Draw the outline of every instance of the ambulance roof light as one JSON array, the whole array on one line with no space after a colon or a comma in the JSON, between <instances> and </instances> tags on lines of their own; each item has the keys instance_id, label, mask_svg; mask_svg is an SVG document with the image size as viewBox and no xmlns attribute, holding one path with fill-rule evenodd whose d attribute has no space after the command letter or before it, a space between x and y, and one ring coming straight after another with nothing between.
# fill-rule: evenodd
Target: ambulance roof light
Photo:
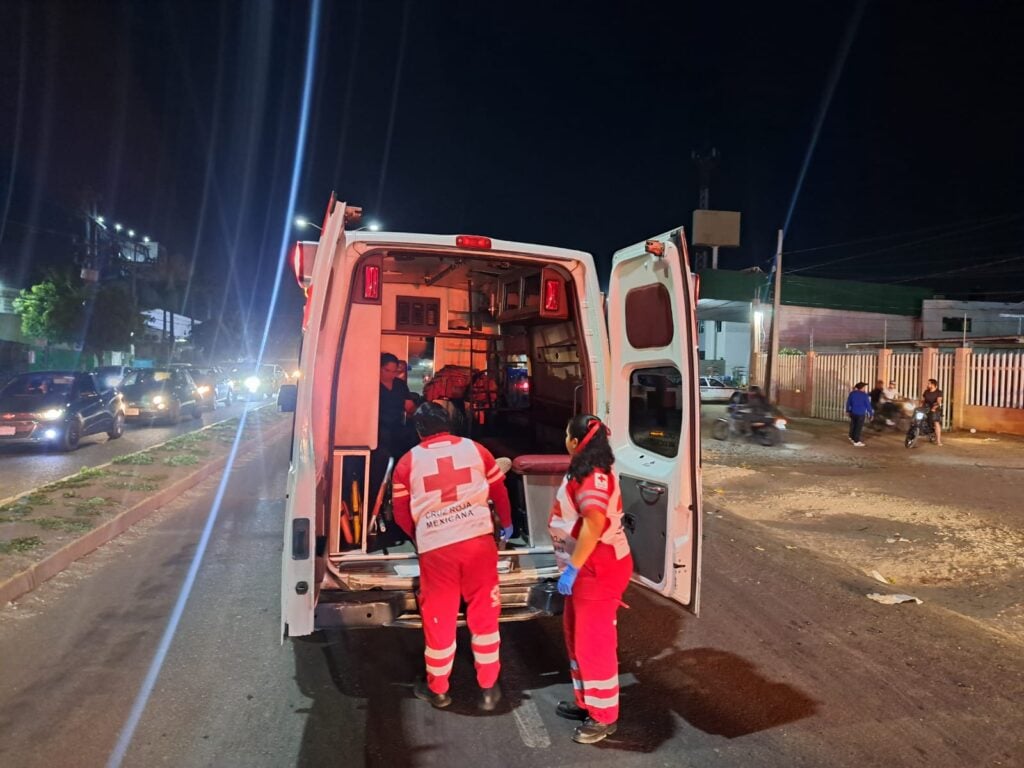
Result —
<instances>
[{"instance_id":1,"label":"ambulance roof light","mask_svg":"<svg viewBox=\"0 0 1024 768\"><path fill-rule=\"evenodd\" d=\"M458 235L456 238L456 246L462 248L467 248L485 250L490 250L492 247L492 242L490 238L481 236L469 235Z\"/></svg>"}]
</instances>

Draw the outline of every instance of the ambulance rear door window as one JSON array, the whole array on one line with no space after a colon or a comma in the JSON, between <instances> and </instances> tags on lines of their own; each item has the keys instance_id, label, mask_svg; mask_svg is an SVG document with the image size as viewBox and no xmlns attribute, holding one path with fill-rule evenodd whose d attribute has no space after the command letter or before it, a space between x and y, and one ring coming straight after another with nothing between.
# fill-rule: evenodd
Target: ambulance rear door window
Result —
<instances>
[{"instance_id":1,"label":"ambulance rear door window","mask_svg":"<svg viewBox=\"0 0 1024 768\"><path fill-rule=\"evenodd\" d=\"M633 443L639 447L666 457L675 457L678 453L682 421L682 378L678 369L672 366L634 370L631 376L629 424L630 437Z\"/></svg>"}]
</instances>

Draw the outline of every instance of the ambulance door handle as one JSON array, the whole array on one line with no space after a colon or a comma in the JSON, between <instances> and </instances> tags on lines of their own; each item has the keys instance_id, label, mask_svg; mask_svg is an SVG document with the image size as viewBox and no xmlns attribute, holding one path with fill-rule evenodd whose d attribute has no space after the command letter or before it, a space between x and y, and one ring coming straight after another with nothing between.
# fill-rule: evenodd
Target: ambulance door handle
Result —
<instances>
[{"instance_id":1,"label":"ambulance door handle","mask_svg":"<svg viewBox=\"0 0 1024 768\"><path fill-rule=\"evenodd\" d=\"M666 491L666 487L643 480L636 480L636 485L640 492L641 497L645 503L651 505L655 504L658 500Z\"/></svg>"},{"instance_id":2,"label":"ambulance door handle","mask_svg":"<svg viewBox=\"0 0 1024 768\"><path fill-rule=\"evenodd\" d=\"M574 388L573 393L573 416L578 415L579 411L578 402L578 393L582 390L584 386L583 384L579 384Z\"/></svg>"}]
</instances>

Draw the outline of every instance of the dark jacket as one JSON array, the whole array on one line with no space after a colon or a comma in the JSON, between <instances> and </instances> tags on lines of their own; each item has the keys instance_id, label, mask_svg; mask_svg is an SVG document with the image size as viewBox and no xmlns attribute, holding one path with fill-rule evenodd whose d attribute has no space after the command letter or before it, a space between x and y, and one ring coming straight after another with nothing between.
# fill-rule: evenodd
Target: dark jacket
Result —
<instances>
[{"instance_id":1,"label":"dark jacket","mask_svg":"<svg viewBox=\"0 0 1024 768\"><path fill-rule=\"evenodd\" d=\"M846 405L846 412L851 415L858 416L867 416L873 413L872 403L869 394L861 390L854 390L849 393Z\"/></svg>"}]
</instances>

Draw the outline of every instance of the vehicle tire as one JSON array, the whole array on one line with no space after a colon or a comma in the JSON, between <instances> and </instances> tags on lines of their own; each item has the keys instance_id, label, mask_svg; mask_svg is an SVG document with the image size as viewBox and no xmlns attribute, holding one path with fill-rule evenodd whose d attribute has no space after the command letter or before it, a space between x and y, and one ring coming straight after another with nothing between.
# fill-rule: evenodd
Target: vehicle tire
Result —
<instances>
[{"instance_id":1,"label":"vehicle tire","mask_svg":"<svg viewBox=\"0 0 1024 768\"><path fill-rule=\"evenodd\" d=\"M905 448L911 448L915 447L918 435L916 429L912 427L908 432L905 439Z\"/></svg>"},{"instance_id":2,"label":"vehicle tire","mask_svg":"<svg viewBox=\"0 0 1024 768\"><path fill-rule=\"evenodd\" d=\"M115 416L113 424L111 428L107 433L109 439L114 440L119 438L124 434L125 417L123 411L118 411Z\"/></svg>"},{"instance_id":3,"label":"vehicle tire","mask_svg":"<svg viewBox=\"0 0 1024 768\"><path fill-rule=\"evenodd\" d=\"M191 410L191 418L194 420L198 420L202 418L202 408L199 403L195 403Z\"/></svg>"},{"instance_id":4,"label":"vehicle tire","mask_svg":"<svg viewBox=\"0 0 1024 768\"><path fill-rule=\"evenodd\" d=\"M76 419L69 423L65 431L59 446L62 451L67 452L74 451L78 446L80 441L82 429L81 423Z\"/></svg>"},{"instance_id":5,"label":"vehicle tire","mask_svg":"<svg viewBox=\"0 0 1024 768\"><path fill-rule=\"evenodd\" d=\"M712 434L715 439L724 441L728 439L729 435L729 425L727 421L721 420L717 420L713 426L712 430Z\"/></svg>"},{"instance_id":6,"label":"vehicle tire","mask_svg":"<svg viewBox=\"0 0 1024 768\"><path fill-rule=\"evenodd\" d=\"M234 398L232 390L228 389L225 401L226 406L230 407L234 403Z\"/></svg>"},{"instance_id":7,"label":"vehicle tire","mask_svg":"<svg viewBox=\"0 0 1024 768\"><path fill-rule=\"evenodd\" d=\"M773 428L765 428L757 430L757 438L759 443L764 446L769 447L776 445L779 441L778 431Z\"/></svg>"},{"instance_id":8,"label":"vehicle tire","mask_svg":"<svg viewBox=\"0 0 1024 768\"><path fill-rule=\"evenodd\" d=\"M181 405L180 401L176 400L172 404L167 419L169 425L176 425L180 423L182 415L181 412Z\"/></svg>"}]
</instances>

